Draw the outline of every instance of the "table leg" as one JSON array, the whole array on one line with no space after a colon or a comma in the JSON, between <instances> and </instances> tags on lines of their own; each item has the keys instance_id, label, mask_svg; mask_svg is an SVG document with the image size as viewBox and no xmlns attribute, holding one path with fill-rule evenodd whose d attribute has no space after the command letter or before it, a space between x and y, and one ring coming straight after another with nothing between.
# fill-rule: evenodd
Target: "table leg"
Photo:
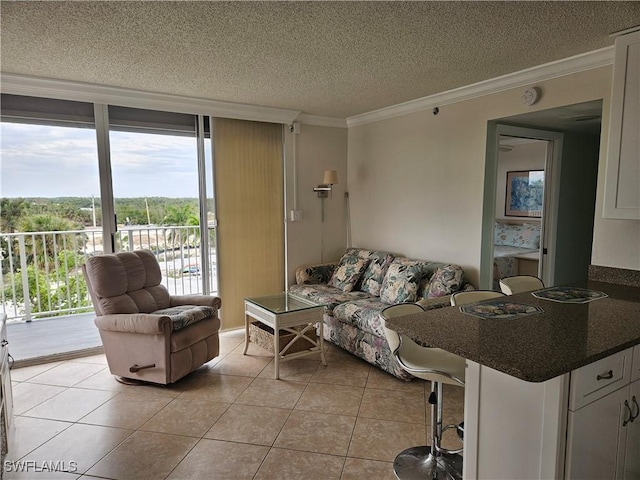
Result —
<instances>
[{"instance_id":1,"label":"table leg","mask_svg":"<svg viewBox=\"0 0 640 480\"><path fill-rule=\"evenodd\" d=\"M319 343L321 355L321 359L324 366L328 366L325 358L324 347L323 322L324 323L322 318L319 323Z\"/></svg>"},{"instance_id":2,"label":"table leg","mask_svg":"<svg viewBox=\"0 0 640 480\"><path fill-rule=\"evenodd\" d=\"M275 374L274 378L279 380L279 374L280 352L279 332L277 316L274 322L274 354Z\"/></svg>"},{"instance_id":3,"label":"table leg","mask_svg":"<svg viewBox=\"0 0 640 480\"><path fill-rule=\"evenodd\" d=\"M247 352L250 339L249 330L249 325L250 319L249 321L249 316L245 314L245 343L243 353L245 356Z\"/></svg>"}]
</instances>

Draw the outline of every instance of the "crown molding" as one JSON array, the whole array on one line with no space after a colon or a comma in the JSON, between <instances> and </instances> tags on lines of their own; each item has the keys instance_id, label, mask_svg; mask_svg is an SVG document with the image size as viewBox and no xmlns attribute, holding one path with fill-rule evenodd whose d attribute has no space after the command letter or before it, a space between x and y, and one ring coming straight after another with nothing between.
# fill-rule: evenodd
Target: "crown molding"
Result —
<instances>
[{"instance_id":1,"label":"crown molding","mask_svg":"<svg viewBox=\"0 0 640 480\"><path fill-rule=\"evenodd\" d=\"M351 127L375 122L450 104L504 91L511 89L600 67L613 64L614 54L614 47L612 46L541 65L484 81L380 109L347 118L347 126Z\"/></svg>"},{"instance_id":2,"label":"crown molding","mask_svg":"<svg viewBox=\"0 0 640 480\"><path fill-rule=\"evenodd\" d=\"M347 128L347 120L343 118L329 117L315 115L311 114L301 113L295 120L303 124L312 125L331 127L342 128Z\"/></svg>"},{"instance_id":3,"label":"crown molding","mask_svg":"<svg viewBox=\"0 0 640 480\"><path fill-rule=\"evenodd\" d=\"M131 89L64 80L28 76L2 72L0 76L1 93L79 101L94 103L115 105L136 108L192 114L209 115L218 117L240 119L286 124L290 124L301 114L299 110L285 109L244 104L183 96L149 92Z\"/></svg>"}]
</instances>

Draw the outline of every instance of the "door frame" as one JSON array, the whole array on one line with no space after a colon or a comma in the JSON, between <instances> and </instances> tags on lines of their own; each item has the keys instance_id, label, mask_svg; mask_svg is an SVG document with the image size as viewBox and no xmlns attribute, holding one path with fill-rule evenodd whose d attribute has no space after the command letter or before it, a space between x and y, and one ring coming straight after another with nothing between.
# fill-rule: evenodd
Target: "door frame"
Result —
<instances>
[{"instance_id":1,"label":"door frame","mask_svg":"<svg viewBox=\"0 0 640 480\"><path fill-rule=\"evenodd\" d=\"M548 286L552 286L554 282L554 274L560 179L564 135L560 132L544 130L505 124L497 120L488 122L484 185L484 192L482 216L481 254L479 288L492 290L493 278L493 244L496 202L497 172L500 136L506 136L548 141L547 156L545 163L545 182L544 205L541 236L541 260L543 264L543 282Z\"/></svg>"}]
</instances>

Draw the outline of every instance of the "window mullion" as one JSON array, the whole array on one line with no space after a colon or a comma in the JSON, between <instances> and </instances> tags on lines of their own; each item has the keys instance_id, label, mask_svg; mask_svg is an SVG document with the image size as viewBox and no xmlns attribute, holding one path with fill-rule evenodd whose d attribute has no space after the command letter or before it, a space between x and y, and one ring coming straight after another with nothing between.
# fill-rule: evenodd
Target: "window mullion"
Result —
<instances>
[{"instance_id":1,"label":"window mullion","mask_svg":"<svg viewBox=\"0 0 640 480\"><path fill-rule=\"evenodd\" d=\"M115 243L115 235L117 231L117 224L115 216L115 212L113 192L111 162L109 136L109 123L108 106L104 104L94 104L94 112L97 143L100 183L100 192L103 229L103 249L104 253L114 253L116 248Z\"/></svg>"}]
</instances>

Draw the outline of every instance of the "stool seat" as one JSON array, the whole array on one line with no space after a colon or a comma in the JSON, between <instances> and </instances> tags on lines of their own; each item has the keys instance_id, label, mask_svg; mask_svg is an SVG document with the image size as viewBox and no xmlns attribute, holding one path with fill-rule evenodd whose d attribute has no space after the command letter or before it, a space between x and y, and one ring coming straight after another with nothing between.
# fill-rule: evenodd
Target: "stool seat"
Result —
<instances>
[{"instance_id":1,"label":"stool seat","mask_svg":"<svg viewBox=\"0 0 640 480\"><path fill-rule=\"evenodd\" d=\"M523 275L519 275L517 276L511 276L500 279L499 283L502 293L509 295L542 289L545 287L541 279L535 276Z\"/></svg>"},{"instance_id":2,"label":"stool seat","mask_svg":"<svg viewBox=\"0 0 640 480\"><path fill-rule=\"evenodd\" d=\"M457 480L462 478L463 459L459 453L463 450L448 450L441 447L442 432L448 428L455 427L460 434L463 430L461 426L453 425L443 426L443 384L455 384L464 386L465 372L465 359L439 348L422 347L408 337L386 327L386 319L394 317L419 313L424 311L418 304L402 304L388 307L381 312L382 323L387 340L394 356L402 368L413 375L431 382L431 394L429 398L431 417L431 445L411 447L399 453L394 460L394 473L399 480L438 479L450 479Z\"/></svg>"},{"instance_id":3,"label":"stool seat","mask_svg":"<svg viewBox=\"0 0 640 480\"><path fill-rule=\"evenodd\" d=\"M428 348L420 346L414 342L407 339L403 338L402 347L402 354L398 361L403 368L416 377L431 381L436 381L447 384L464 385L465 375L465 361L460 357L439 348Z\"/></svg>"}]
</instances>

